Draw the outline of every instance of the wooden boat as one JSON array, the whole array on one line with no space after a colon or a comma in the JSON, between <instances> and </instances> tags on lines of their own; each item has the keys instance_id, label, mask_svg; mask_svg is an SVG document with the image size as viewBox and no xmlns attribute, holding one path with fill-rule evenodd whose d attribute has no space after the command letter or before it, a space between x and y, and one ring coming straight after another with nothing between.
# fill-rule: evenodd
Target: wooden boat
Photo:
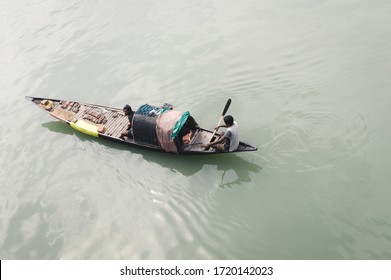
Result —
<instances>
[{"instance_id":1,"label":"wooden boat","mask_svg":"<svg viewBox=\"0 0 391 280\"><path fill-rule=\"evenodd\" d=\"M181 154L211 154L222 153L212 148L206 150L202 145L210 142L212 138L218 137L219 134L206 129L200 128L191 115L187 112L181 112L173 110L172 105L168 104L158 107L146 104L141 106L134 114L132 122L132 138L128 137L121 138L121 132L125 131L129 123L128 117L124 113L122 109L98 105L62 100L26 96L26 98L48 113L52 116L69 125L75 129L90 136L102 138L124 144L144 148L165 152ZM257 148L241 141L238 148L234 152L256 151Z\"/></svg>"}]
</instances>

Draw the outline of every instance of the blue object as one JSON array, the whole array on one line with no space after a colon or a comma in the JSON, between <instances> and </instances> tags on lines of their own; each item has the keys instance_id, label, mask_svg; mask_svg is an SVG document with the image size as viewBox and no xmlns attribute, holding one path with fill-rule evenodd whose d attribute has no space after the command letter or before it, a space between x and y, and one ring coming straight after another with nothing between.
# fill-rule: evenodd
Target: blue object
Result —
<instances>
[{"instance_id":1,"label":"blue object","mask_svg":"<svg viewBox=\"0 0 391 280\"><path fill-rule=\"evenodd\" d=\"M160 107L153 106L148 104L143 104L136 112L136 114L138 114L153 117L155 117L161 115L164 111L168 110L167 109Z\"/></svg>"}]
</instances>

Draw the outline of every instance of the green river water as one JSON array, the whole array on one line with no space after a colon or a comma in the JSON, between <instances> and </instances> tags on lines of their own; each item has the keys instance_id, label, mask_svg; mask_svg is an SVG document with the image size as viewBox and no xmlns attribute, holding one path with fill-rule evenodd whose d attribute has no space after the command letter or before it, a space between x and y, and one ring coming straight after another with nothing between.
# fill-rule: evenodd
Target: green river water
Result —
<instances>
[{"instance_id":1,"label":"green river water","mask_svg":"<svg viewBox=\"0 0 391 280\"><path fill-rule=\"evenodd\" d=\"M304 0L230 0L104 1L4 0L0 3L0 72L1 116L0 133L0 259L303 259L391 259L391 175L388 169L391 165L391 131L388 123L391 119L391 2L383 0L316 1ZM233 100L228 112L233 115L239 124L241 139L258 147L258 152L209 156L180 156L126 147L83 135L38 109L25 99L26 95L72 100L122 108L127 102L135 108L146 103L158 105L168 102L180 110L189 110L202 127L214 129L228 98Z\"/></svg>"}]
</instances>

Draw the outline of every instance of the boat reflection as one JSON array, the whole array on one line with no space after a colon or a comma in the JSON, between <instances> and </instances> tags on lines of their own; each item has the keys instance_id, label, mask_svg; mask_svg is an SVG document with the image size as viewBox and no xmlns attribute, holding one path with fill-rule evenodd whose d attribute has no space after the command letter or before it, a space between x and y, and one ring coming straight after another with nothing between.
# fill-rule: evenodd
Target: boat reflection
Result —
<instances>
[{"instance_id":1,"label":"boat reflection","mask_svg":"<svg viewBox=\"0 0 391 280\"><path fill-rule=\"evenodd\" d=\"M118 150L127 151L137 154L143 157L146 161L155 163L165 168L179 172L186 177L194 175L207 165L212 167L214 166L218 171L222 171L222 177L220 187L237 185L243 182L250 182L252 179L250 174L259 173L262 169L262 167L239 156L240 153L230 154L200 155L179 155L153 151L136 147L131 147L99 138L93 138L71 128L70 126L58 121L53 121L42 124L42 126L54 132L70 135L75 135L82 141L93 141L109 148ZM237 179L228 183L223 183L225 174L231 170L237 175ZM251 157L249 154L244 157Z\"/></svg>"}]
</instances>

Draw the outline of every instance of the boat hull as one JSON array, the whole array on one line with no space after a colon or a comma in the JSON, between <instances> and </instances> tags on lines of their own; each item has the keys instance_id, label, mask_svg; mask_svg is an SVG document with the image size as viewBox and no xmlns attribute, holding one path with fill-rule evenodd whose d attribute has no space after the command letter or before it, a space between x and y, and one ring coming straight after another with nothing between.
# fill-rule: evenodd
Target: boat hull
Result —
<instances>
[{"instance_id":1,"label":"boat hull","mask_svg":"<svg viewBox=\"0 0 391 280\"><path fill-rule=\"evenodd\" d=\"M123 113L122 109L99 105L54 99L26 96L26 98L55 118L69 125L74 129L90 136L104 139L133 147L153 150L162 152L166 152L159 143L157 139L154 125L156 122L154 117L135 115L133 122L134 138L125 137L121 137L121 132L126 131L129 122L127 116ZM176 144L178 154L195 154L199 155L216 154L225 153L214 149L205 149L203 146L211 141L212 137L218 137L220 134L214 134L212 131L197 127L193 129L191 134L185 142L181 139L177 139ZM256 151L257 148L241 141L238 148L235 152Z\"/></svg>"}]
</instances>

